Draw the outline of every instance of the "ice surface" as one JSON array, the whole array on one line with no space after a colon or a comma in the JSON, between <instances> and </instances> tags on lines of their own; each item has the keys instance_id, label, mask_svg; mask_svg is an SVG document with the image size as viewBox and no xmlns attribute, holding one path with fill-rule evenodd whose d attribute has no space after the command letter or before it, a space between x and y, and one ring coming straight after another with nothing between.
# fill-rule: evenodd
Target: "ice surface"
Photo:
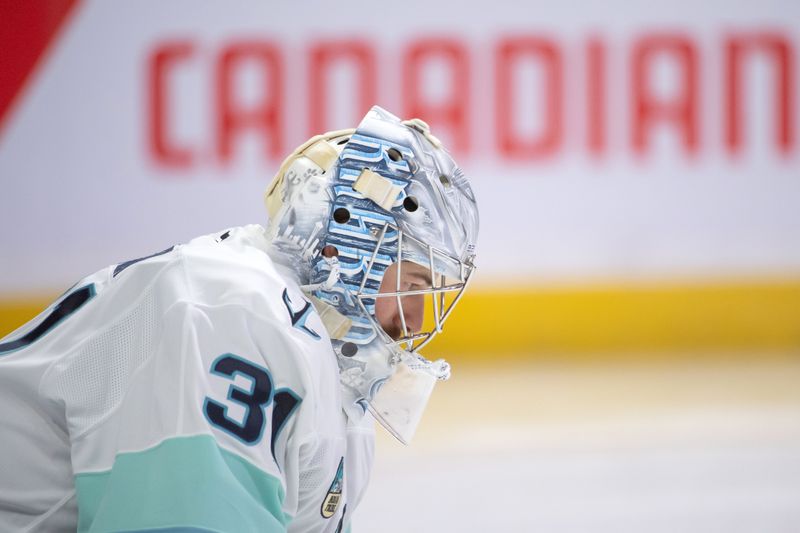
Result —
<instances>
[{"instance_id":1,"label":"ice surface","mask_svg":"<svg viewBox=\"0 0 800 533\"><path fill-rule=\"evenodd\" d=\"M625 362L569 365L517 364L498 367L455 365L453 380L438 387L415 441L406 449L379 431L377 457L370 488L355 518L354 532L569 532L793 533L800 531L800 357L770 355L763 357L699 359L683 357L655 363Z\"/></svg>"}]
</instances>

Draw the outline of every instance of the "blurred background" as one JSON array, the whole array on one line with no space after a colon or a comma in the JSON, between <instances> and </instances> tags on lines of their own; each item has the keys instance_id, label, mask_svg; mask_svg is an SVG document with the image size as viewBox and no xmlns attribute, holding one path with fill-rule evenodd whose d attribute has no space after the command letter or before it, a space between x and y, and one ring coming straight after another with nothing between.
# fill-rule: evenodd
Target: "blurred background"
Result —
<instances>
[{"instance_id":1,"label":"blurred background","mask_svg":"<svg viewBox=\"0 0 800 533\"><path fill-rule=\"evenodd\" d=\"M438 387L414 443L406 449L381 433L371 490L356 515L355 531L651 531L800 532L800 104L800 3L790 0L634 2L422 2L379 4L360 1L236 2L67 0L2 1L0 15L0 337L28 320L79 278L107 265L151 253L202 234L266 219L261 194L285 155L312 134L355 125L372 104L428 121L472 179L482 212L476 282L427 354L447 356L455 369L452 380Z\"/></svg>"}]
</instances>

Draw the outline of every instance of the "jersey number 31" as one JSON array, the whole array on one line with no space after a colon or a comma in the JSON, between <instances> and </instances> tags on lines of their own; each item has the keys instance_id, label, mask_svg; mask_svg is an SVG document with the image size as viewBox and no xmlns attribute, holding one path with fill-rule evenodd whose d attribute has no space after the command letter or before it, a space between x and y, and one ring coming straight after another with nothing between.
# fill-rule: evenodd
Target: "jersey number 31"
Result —
<instances>
[{"instance_id":1,"label":"jersey number 31","mask_svg":"<svg viewBox=\"0 0 800 533\"><path fill-rule=\"evenodd\" d=\"M271 450L274 457L275 442L280 431L301 400L291 389L274 389L272 379L268 370L231 353L220 355L212 364L210 373L233 382L239 375L249 381L249 388L243 388L231 383L229 386L226 400L222 402L206 397L204 404L204 413L211 424L233 436L247 445L256 445L262 438L266 424L265 411L269 405L274 403L271 418ZM236 420L228 415L228 406L235 404L245 409L244 416Z\"/></svg>"}]
</instances>

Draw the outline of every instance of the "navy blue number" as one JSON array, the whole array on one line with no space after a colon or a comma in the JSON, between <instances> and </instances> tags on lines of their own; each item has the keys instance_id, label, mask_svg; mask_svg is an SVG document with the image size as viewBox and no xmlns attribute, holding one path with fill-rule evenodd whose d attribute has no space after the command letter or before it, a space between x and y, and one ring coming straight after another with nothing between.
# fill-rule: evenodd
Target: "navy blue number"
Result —
<instances>
[{"instance_id":1,"label":"navy blue number","mask_svg":"<svg viewBox=\"0 0 800 533\"><path fill-rule=\"evenodd\" d=\"M274 399L275 404L273 409L271 435L271 451L274 458L275 455L275 445L278 434L288 419L300 402L300 398L292 391L288 389L282 389L275 392Z\"/></svg>"},{"instance_id":2,"label":"navy blue number","mask_svg":"<svg viewBox=\"0 0 800 533\"><path fill-rule=\"evenodd\" d=\"M225 354L217 359L213 364L211 370L213 374L223 376L233 380L237 374L246 377L250 380L250 389L246 390L231 384L228 391L228 399L241 405L246 408L244 420L240 423L227 416L227 406L206 397L205 411L211 423L231 434L248 444L254 444L260 440L264 429L264 409L271 400L273 386L271 378L267 370L259 367L232 354Z\"/></svg>"},{"instance_id":3,"label":"navy blue number","mask_svg":"<svg viewBox=\"0 0 800 533\"><path fill-rule=\"evenodd\" d=\"M33 343L56 327L59 323L78 310L92 298L96 293L94 284L90 284L75 290L71 292L54 306L53 310L35 327L23 336L17 339L8 341L0 344L0 356L26 347Z\"/></svg>"},{"instance_id":4,"label":"navy blue number","mask_svg":"<svg viewBox=\"0 0 800 533\"><path fill-rule=\"evenodd\" d=\"M273 390L273 384L269 371L231 353L218 357L211 366L211 373L233 381L237 375L247 378L251 384L247 390L233 384L229 386L227 399L245 408L245 414L241 422L229 417L227 413L228 406L207 397L204 406L205 414L211 423L249 445L253 445L261 440L265 425L265 408L274 401L271 424L271 450L274 456L275 439L289 417L301 400L295 393L288 389Z\"/></svg>"}]
</instances>

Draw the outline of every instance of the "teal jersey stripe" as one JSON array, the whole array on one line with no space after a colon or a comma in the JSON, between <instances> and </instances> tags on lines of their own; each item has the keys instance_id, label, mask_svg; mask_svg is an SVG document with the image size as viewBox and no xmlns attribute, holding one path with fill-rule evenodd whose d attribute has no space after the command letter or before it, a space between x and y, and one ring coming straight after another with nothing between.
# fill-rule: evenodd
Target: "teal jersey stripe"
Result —
<instances>
[{"instance_id":1,"label":"teal jersey stripe","mask_svg":"<svg viewBox=\"0 0 800 533\"><path fill-rule=\"evenodd\" d=\"M204 528L188 527L171 527L167 528L162 528L139 530L131 530L120 532L118 533L218 533L218 532Z\"/></svg>"},{"instance_id":2,"label":"teal jersey stripe","mask_svg":"<svg viewBox=\"0 0 800 533\"><path fill-rule=\"evenodd\" d=\"M285 493L278 478L263 471L243 458L221 448L210 434L190 437L172 438L144 451L118 454L111 470L95 473L77 474L75 478L79 513L78 532L137 531L182 531L245 532L253 531L274 532L284 531L290 518L281 511Z\"/></svg>"}]
</instances>

